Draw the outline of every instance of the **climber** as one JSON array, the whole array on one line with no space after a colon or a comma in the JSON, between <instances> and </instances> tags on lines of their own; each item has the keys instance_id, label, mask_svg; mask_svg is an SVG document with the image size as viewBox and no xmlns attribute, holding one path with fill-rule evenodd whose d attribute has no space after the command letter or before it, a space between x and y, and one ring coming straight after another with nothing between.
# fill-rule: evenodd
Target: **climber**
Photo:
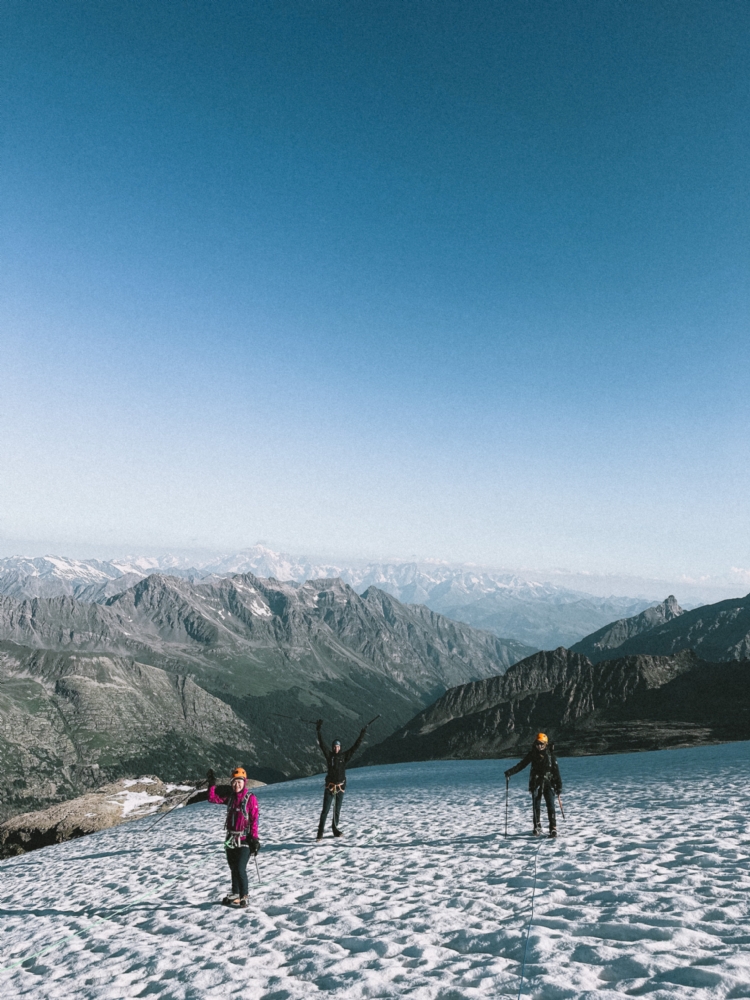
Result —
<instances>
[{"instance_id":1,"label":"climber","mask_svg":"<svg viewBox=\"0 0 750 1000\"><path fill-rule=\"evenodd\" d=\"M317 738L321 750L326 758L327 768L323 804L320 816L317 838L318 842L322 839L326 821L332 802L334 802L332 821L332 828L334 837L341 837L342 833L339 827L339 823L346 783L345 767L362 743L367 730L368 726L363 727L353 745L346 751L342 751L340 740L336 739L332 742L330 750L326 747L322 737L322 730L323 720L319 719L316 723Z\"/></svg>"},{"instance_id":2,"label":"climber","mask_svg":"<svg viewBox=\"0 0 750 1000\"><path fill-rule=\"evenodd\" d=\"M211 769L207 774L208 790L208 801L217 804L227 804L225 852L232 878L232 891L222 900L223 904L234 907L247 907L248 888L247 867L250 856L257 855L260 846L258 838L258 820L259 812L257 799L247 786L247 774L244 768L238 767L233 770L230 787L217 790L214 773Z\"/></svg>"},{"instance_id":3,"label":"climber","mask_svg":"<svg viewBox=\"0 0 750 1000\"><path fill-rule=\"evenodd\" d=\"M532 796L533 820L533 835L540 835L542 831L541 818L541 798L545 799L549 824L549 837L556 837L556 822L555 795L560 796L562 789L562 782L553 746L545 733L538 733L531 749L519 763L505 771L506 782L513 775L521 771L530 764L529 790Z\"/></svg>"}]
</instances>

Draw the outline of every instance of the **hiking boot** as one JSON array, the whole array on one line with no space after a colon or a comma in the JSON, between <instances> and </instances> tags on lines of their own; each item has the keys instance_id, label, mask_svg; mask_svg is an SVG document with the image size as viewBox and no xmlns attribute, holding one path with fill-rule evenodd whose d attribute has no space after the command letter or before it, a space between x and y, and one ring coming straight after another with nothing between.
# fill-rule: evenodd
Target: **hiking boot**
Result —
<instances>
[{"instance_id":1,"label":"hiking boot","mask_svg":"<svg viewBox=\"0 0 750 1000\"><path fill-rule=\"evenodd\" d=\"M554 839L557 835L556 827L555 829L554 827L549 829L549 837Z\"/></svg>"},{"instance_id":2,"label":"hiking boot","mask_svg":"<svg viewBox=\"0 0 750 1000\"><path fill-rule=\"evenodd\" d=\"M343 835L341 830L338 831L334 830L333 832L333 836L336 837L340 837Z\"/></svg>"},{"instance_id":3,"label":"hiking boot","mask_svg":"<svg viewBox=\"0 0 750 1000\"><path fill-rule=\"evenodd\" d=\"M541 826L535 826L533 830L533 834L534 836L538 836L542 834L542 830Z\"/></svg>"},{"instance_id":4,"label":"hiking boot","mask_svg":"<svg viewBox=\"0 0 750 1000\"><path fill-rule=\"evenodd\" d=\"M239 898L238 904L240 908L247 908L248 906L248 900L247 896L246 896Z\"/></svg>"},{"instance_id":5,"label":"hiking boot","mask_svg":"<svg viewBox=\"0 0 750 1000\"><path fill-rule=\"evenodd\" d=\"M221 901L223 905L234 905L238 898L238 894L231 893L226 896Z\"/></svg>"}]
</instances>

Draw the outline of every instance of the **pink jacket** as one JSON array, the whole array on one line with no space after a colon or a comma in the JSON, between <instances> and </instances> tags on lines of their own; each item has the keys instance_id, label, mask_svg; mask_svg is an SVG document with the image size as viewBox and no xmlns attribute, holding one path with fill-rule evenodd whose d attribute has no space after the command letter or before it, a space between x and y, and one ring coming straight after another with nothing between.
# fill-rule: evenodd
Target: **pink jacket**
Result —
<instances>
[{"instance_id":1,"label":"pink jacket","mask_svg":"<svg viewBox=\"0 0 750 1000\"><path fill-rule=\"evenodd\" d=\"M259 811L257 799L246 786L238 796L233 792L224 798L218 794L215 786L210 786L208 792L208 801L215 804L228 804L225 827L229 833L242 833L241 840L245 840L249 837L258 839L258 823Z\"/></svg>"}]
</instances>

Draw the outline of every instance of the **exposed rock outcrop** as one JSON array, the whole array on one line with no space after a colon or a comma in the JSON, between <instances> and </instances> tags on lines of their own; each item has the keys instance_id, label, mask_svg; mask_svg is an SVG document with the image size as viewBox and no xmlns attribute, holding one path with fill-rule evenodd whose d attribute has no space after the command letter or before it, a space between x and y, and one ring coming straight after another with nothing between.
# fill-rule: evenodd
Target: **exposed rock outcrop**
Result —
<instances>
[{"instance_id":1,"label":"exposed rock outcrop","mask_svg":"<svg viewBox=\"0 0 750 1000\"><path fill-rule=\"evenodd\" d=\"M0 857L12 856L86 835L187 803L196 790L194 785L165 783L155 776L149 775L134 779L122 779L81 796L46 809L18 815L0 825Z\"/></svg>"}]
</instances>

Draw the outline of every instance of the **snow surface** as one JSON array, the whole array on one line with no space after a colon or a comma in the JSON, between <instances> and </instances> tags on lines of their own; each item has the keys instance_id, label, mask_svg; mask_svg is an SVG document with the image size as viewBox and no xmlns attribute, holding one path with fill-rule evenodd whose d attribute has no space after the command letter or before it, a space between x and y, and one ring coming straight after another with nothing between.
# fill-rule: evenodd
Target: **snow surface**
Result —
<instances>
[{"instance_id":1,"label":"snow surface","mask_svg":"<svg viewBox=\"0 0 750 1000\"><path fill-rule=\"evenodd\" d=\"M542 999L646 996L659 1000L750 997L750 830L750 743L656 753L561 760L567 817L557 841L531 838L525 773L511 779L510 838L503 839L505 761L438 762L352 770L342 816L345 838L313 843L322 788L321 777L259 788L262 883L251 882L250 909L233 911L218 904L230 885L221 847L224 810L207 802L0 863L3 884L1 996L87 1000L136 997L289 1000L313 997L454 1000L526 996Z\"/></svg>"},{"instance_id":2,"label":"snow surface","mask_svg":"<svg viewBox=\"0 0 750 1000\"><path fill-rule=\"evenodd\" d=\"M134 792L128 790L116 793L115 800L121 808L123 816L129 815L133 811L146 809L149 812L154 812L158 806L164 802L164 796L158 795L150 795L144 792Z\"/></svg>"}]
</instances>

